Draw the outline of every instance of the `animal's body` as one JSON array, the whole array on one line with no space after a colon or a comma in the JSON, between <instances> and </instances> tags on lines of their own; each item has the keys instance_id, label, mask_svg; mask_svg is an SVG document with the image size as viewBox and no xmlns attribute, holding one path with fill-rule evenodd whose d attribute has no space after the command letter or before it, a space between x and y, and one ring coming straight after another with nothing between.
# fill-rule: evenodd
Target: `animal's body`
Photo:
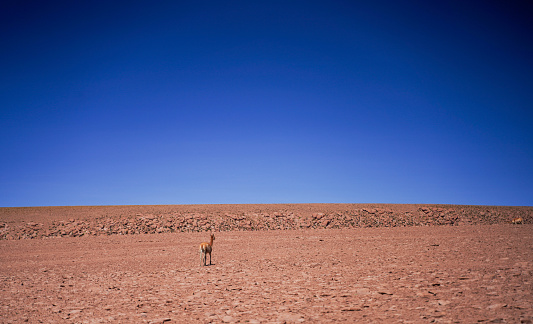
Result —
<instances>
[{"instance_id":1,"label":"animal's body","mask_svg":"<svg viewBox=\"0 0 533 324\"><path fill-rule=\"evenodd\" d=\"M523 223L523 219L520 217L516 218L514 218L511 223L514 224L521 224Z\"/></svg>"},{"instance_id":2,"label":"animal's body","mask_svg":"<svg viewBox=\"0 0 533 324\"><path fill-rule=\"evenodd\" d=\"M206 259L208 253L209 255L210 261L209 265L211 265L211 256L213 244L213 242L215 238L214 234L211 234L211 238L209 243L205 242L201 243L199 249L200 254L201 258L201 265L205 266L206 265Z\"/></svg>"}]
</instances>

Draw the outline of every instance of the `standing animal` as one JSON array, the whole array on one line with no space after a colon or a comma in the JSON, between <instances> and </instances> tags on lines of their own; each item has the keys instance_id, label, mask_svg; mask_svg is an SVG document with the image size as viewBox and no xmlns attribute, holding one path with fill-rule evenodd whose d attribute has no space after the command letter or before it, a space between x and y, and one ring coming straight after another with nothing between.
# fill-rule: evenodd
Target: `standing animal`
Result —
<instances>
[{"instance_id":1,"label":"standing animal","mask_svg":"<svg viewBox=\"0 0 533 324\"><path fill-rule=\"evenodd\" d=\"M512 222L510 223L515 224L521 224L523 223L523 219L520 217L516 218L513 218Z\"/></svg>"},{"instance_id":2,"label":"standing animal","mask_svg":"<svg viewBox=\"0 0 533 324\"><path fill-rule=\"evenodd\" d=\"M209 265L211 265L211 256L213 244L213 242L215 239L215 235L213 234L211 234L210 242L209 243L205 242L201 243L199 249L200 254L201 258L201 265L205 266L206 265L206 257L209 253L210 261Z\"/></svg>"}]
</instances>

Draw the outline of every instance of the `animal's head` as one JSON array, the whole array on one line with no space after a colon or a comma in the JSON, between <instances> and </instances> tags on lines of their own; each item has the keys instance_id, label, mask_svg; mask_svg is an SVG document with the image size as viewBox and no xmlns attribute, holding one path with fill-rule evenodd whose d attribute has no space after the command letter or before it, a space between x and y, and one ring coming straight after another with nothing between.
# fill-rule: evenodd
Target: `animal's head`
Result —
<instances>
[{"instance_id":1,"label":"animal's head","mask_svg":"<svg viewBox=\"0 0 533 324\"><path fill-rule=\"evenodd\" d=\"M215 236L216 235L212 234L211 235L212 240L215 240Z\"/></svg>"}]
</instances>

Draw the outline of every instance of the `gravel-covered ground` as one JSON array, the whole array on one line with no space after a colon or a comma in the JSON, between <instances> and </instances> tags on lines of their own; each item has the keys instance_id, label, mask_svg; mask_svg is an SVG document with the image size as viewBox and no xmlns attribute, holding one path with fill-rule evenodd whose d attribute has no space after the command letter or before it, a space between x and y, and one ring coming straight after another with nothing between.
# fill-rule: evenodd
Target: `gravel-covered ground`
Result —
<instances>
[{"instance_id":1,"label":"gravel-covered ground","mask_svg":"<svg viewBox=\"0 0 533 324\"><path fill-rule=\"evenodd\" d=\"M0 322L138 323L147 322L277 322L282 323L347 321L351 322L533 322L533 207L425 205L333 204L288 204L284 205L199 205L0 208ZM198 247L214 230L216 234L213 250L213 265L201 267ZM512 218L522 218L522 224L511 224Z\"/></svg>"},{"instance_id":2,"label":"gravel-covered ground","mask_svg":"<svg viewBox=\"0 0 533 324\"><path fill-rule=\"evenodd\" d=\"M208 232L182 232L128 235L86 235L82 237L66 237L0 241L0 322L65 323L138 323L240 322L247 323L351 322L474 323L478 322L509 323L532 323L533 316L533 225L496 224L490 225L381 227L359 227L335 229L317 229L242 231L217 231L213 249L213 266L200 267L199 243L209 239Z\"/></svg>"}]
</instances>

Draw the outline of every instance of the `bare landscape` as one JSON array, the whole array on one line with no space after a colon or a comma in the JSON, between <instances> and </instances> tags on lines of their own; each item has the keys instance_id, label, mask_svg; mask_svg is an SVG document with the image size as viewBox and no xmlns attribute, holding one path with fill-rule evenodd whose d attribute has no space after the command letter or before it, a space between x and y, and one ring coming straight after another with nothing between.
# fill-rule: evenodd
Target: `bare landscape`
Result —
<instances>
[{"instance_id":1,"label":"bare landscape","mask_svg":"<svg viewBox=\"0 0 533 324\"><path fill-rule=\"evenodd\" d=\"M284 205L209 205L48 207L0 208L0 274L1 278L0 317L2 323L52 323L164 323L295 323L360 322L451 323L456 322L533 323L533 207L459 206L443 205L288 204ZM215 233L212 255L213 265L201 266L199 243L208 241L210 233Z\"/></svg>"}]
</instances>

